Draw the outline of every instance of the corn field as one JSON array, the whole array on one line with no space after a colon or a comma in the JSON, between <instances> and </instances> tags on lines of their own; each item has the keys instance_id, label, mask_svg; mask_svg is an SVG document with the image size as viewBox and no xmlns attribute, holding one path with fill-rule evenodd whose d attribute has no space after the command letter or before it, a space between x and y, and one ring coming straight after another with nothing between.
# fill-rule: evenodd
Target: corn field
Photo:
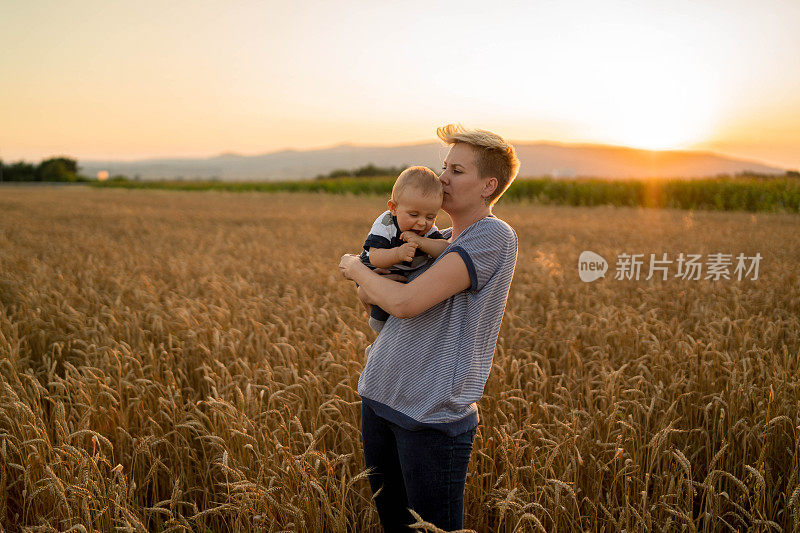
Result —
<instances>
[{"instance_id":1,"label":"corn field","mask_svg":"<svg viewBox=\"0 0 800 533\"><path fill-rule=\"evenodd\" d=\"M697 179L673 178L621 179L577 178L572 179L534 178L517 178L504 194L504 200L526 200L542 204L580 206L655 207L666 208L783 213L800 213L800 179L792 173L782 176L744 175ZM264 192L323 192L332 194L387 195L391 192L396 176L355 177L292 181L252 181L248 182L183 180L173 181L130 180L121 175L106 181L89 181L88 185L99 188L114 188L187 191Z\"/></svg>"},{"instance_id":2,"label":"corn field","mask_svg":"<svg viewBox=\"0 0 800 533\"><path fill-rule=\"evenodd\" d=\"M337 266L341 254L358 251L374 218L386 207L384 197L316 194L147 191L115 189L5 187L0 196L0 531L381 531L363 465L357 383L373 334L351 283L340 277ZM501 201L495 210L519 235L519 257L492 368L479 408L480 418L466 485L464 527L479 532L544 531L800 531L800 277L800 215L635 208L549 206ZM757 279L613 279L613 263L605 278L588 284L578 278L578 255L589 249L610 260L622 253L725 253L763 256ZM417 529L435 531L420 518Z\"/></svg>"}]
</instances>

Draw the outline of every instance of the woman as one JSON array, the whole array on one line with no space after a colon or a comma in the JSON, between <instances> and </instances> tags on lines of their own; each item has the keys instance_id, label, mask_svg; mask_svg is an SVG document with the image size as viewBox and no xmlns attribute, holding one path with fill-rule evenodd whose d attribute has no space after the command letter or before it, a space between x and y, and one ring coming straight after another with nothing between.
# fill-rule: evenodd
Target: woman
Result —
<instances>
[{"instance_id":1,"label":"woman","mask_svg":"<svg viewBox=\"0 0 800 533\"><path fill-rule=\"evenodd\" d=\"M470 455L479 419L476 402L480 399L489 372L517 256L517 238L511 226L493 216L492 207L518 173L519 161L512 146L496 134L449 125L437 130L438 137L451 146L440 177L443 188L442 209L450 215L453 227L441 231L450 244L428 269L415 273L406 285L372 272L356 255L343 255L339 267L344 276L358 283L358 297L367 305L378 305L392 315L369 350L367 362L358 382L358 392L362 399L362 435L366 468L373 468L369 478L381 522L386 531L408 531L406 525L414 522L409 506L425 520L447 530L462 529L464 488Z\"/></svg>"}]
</instances>

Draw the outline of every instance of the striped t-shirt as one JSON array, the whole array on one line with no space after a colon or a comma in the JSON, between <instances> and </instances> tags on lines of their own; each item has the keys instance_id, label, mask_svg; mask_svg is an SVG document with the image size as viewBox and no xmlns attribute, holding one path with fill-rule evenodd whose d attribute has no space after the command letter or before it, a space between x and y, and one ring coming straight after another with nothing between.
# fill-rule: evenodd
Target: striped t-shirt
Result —
<instances>
[{"instance_id":1,"label":"striped t-shirt","mask_svg":"<svg viewBox=\"0 0 800 533\"><path fill-rule=\"evenodd\" d=\"M399 227L397 217L387 210L378 217L373 224L365 242L360 257L363 263L372 269L376 268L369 261L369 248L388 249L398 247L406 243L399 237L403 233ZM390 268L390 272L408 276L410 272L422 267L432 259L422 249L417 248L414 258L410 261L397 263ZM422 236L433 239L445 239L434 224L429 231Z\"/></svg>"},{"instance_id":2,"label":"striped t-shirt","mask_svg":"<svg viewBox=\"0 0 800 533\"><path fill-rule=\"evenodd\" d=\"M471 287L439 303L416 317L405 319L390 316L377 338L368 350L367 362L358 382L358 394L379 415L407 429L435 428L453 436L475 427L479 421L477 406L490 371L494 352L517 257L517 235L508 224L491 215L470 225L449 245L436 261L451 252L458 253L466 265L471 282ZM441 231L446 239L452 235L452 227ZM409 276L410 280L428 269L423 268Z\"/></svg>"}]
</instances>

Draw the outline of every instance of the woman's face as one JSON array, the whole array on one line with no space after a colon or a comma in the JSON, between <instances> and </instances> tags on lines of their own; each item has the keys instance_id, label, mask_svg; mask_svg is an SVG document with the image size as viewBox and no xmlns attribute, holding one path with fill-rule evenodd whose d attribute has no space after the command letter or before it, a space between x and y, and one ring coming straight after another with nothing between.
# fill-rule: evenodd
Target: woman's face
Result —
<instances>
[{"instance_id":1,"label":"woman's face","mask_svg":"<svg viewBox=\"0 0 800 533\"><path fill-rule=\"evenodd\" d=\"M471 145L463 143L457 143L452 145L444 161L443 170L439 178L443 187L443 194L442 209L448 213L457 212L463 209L473 209L477 206L483 206L484 202L482 194L486 185L486 180L480 178L478 169L474 160L474 150Z\"/></svg>"}]
</instances>

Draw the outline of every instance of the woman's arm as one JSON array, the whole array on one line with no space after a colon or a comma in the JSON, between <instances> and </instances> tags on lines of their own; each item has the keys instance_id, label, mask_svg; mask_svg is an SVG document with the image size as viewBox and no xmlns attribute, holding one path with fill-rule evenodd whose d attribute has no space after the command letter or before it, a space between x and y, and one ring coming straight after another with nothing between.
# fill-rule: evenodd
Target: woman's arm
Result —
<instances>
[{"instance_id":1,"label":"woman's arm","mask_svg":"<svg viewBox=\"0 0 800 533\"><path fill-rule=\"evenodd\" d=\"M411 282L406 284L397 283L374 273L359 260L358 256L349 254L342 257L339 267L345 277L359 283L359 299L378 305L390 314L399 318L410 318L418 315L437 304L471 286L471 281L466 265L458 253L450 253Z\"/></svg>"},{"instance_id":2,"label":"woman's arm","mask_svg":"<svg viewBox=\"0 0 800 533\"><path fill-rule=\"evenodd\" d=\"M407 283L407 277L397 274L391 274L389 270L384 268L377 268L373 270L373 272L380 275L385 278L402 283ZM370 312L371 308L374 303L368 299L366 292L359 286L357 291L357 295L364 306L367 312Z\"/></svg>"}]
</instances>

